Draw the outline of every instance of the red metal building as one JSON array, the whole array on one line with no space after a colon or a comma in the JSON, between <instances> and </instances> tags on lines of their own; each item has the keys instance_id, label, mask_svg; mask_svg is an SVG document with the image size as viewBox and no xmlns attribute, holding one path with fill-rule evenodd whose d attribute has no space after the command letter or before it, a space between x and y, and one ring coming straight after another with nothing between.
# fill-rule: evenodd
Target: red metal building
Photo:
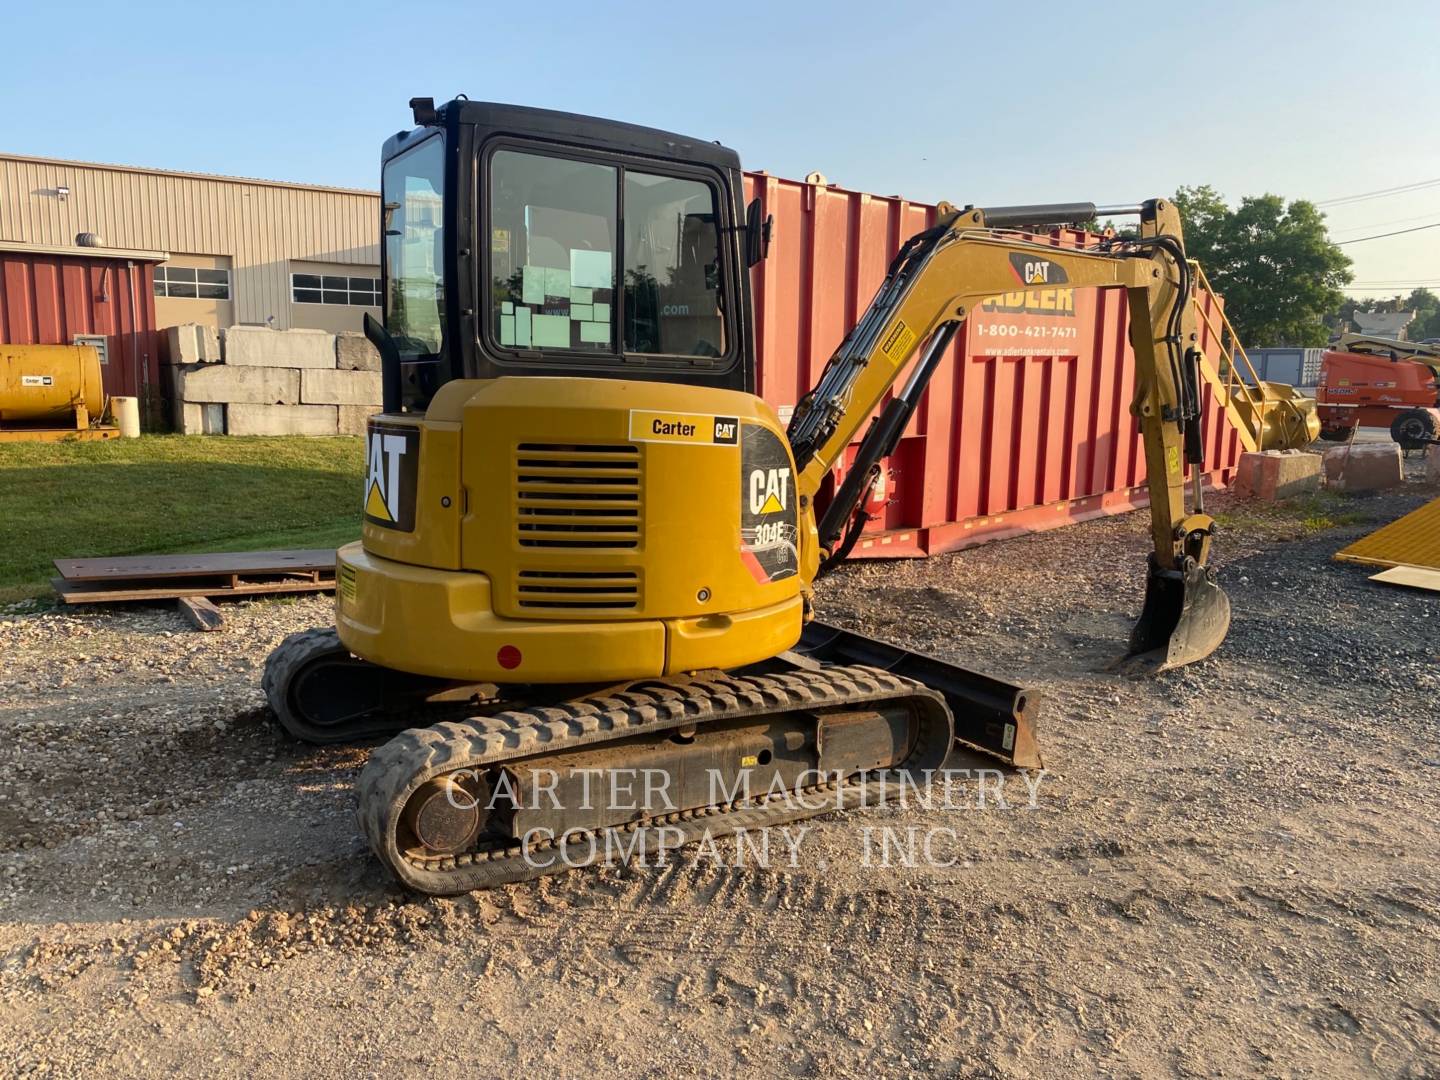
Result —
<instances>
[{"instance_id":1,"label":"red metal building","mask_svg":"<svg viewBox=\"0 0 1440 1080\"><path fill-rule=\"evenodd\" d=\"M883 518L872 523L855 555L918 556L1146 506L1145 469L1137 424L1129 412L1135 362L1127 339L1128 313L1123 290L1057 290L1031 298L1017 292L997 297L966 321L949 361L938 369L910 426L889 463L891 474ZM759 196L776 221L769 257L752 272L761 395L786 416L870 301L900 243L934 222L934 206L761 175L747 175L747 198ZM1207 476L1214 485L1228 483L1242 450L1236 434L1206 388L1205 394ZM1083 233L1063 230L1050 235L1056 245L1090 243Z\"/></svg>"},{"instance_id":2,"label":"red metal building","mask_svg":"<svg viewBox=\"0 0 1440 1080\"><path fill-rule=\"evenodd\" d=\"M52 248L8 242L0 244L0 344L74 344L77 338L94 338L101 349L105 393L140 397L143 409L153 411L160 395L160 336L156 328L154 301L154 264L165 259L164 253L100 248Z\"/></svg>"}]
</instances>

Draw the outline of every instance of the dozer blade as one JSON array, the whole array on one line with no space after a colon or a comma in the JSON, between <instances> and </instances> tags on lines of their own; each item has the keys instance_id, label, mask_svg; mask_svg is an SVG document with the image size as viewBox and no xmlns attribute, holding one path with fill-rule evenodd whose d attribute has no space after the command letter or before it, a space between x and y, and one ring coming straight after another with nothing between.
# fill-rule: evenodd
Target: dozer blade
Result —
<instances>
[{"instance_id":1,"label":"dozer blade","mask_svg":"<svg viewBox=\"0 0 1440 1080\"><path fill-rule=\"evenodd\" d=\"M1217 649L1227 634L1231 619L1231 606L1227 595L1213 580L1208 569L1188 559L1184 571L1157 568L1152 558L1142 613L1131 634L1128 651L1120 663L1127 668L1156 672L1186 665L1207 657Z\"/></svg>"},{"instance_id":2,"label":"dozer blade","mask_svg":"<svg viewBox=\"0 0 1440 1080\"><path fill-rule=\"evenodd\" d=\"M941 693L954 716L956 743L982 751L1020 769L1043 767L1032 718L1039 696L1023 687L922 654L817 621L807 623L796 648L776 659L844 665L862 663L920 683Z\"/></svg>"}]
</instances>

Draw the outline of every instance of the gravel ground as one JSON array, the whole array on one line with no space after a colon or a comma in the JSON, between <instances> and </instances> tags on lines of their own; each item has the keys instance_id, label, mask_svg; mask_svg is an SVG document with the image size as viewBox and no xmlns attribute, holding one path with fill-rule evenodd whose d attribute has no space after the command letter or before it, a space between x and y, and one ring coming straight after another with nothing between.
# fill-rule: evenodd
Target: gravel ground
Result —
<instances>
[{"instance_id":1,"label":"gravel ground","mask_svg":"<svg viewBox=\"0 0 1440 1080\"><path fill-rule=\"evenodd\" d=\"M1139 606L1145 515L1109 519L920 562L854 564L824 583L823 617L1024 682L1043 694L1041 741L1048 764L1033 806L1011 786L1009 809L886 808L813 820L794 862L672 857L670 865L584 871L451 900L415 900L386 882L356 833L350 791L368 748L310 749L283 742L270 725L257 684L265 655L288 632L329 621L328 599L232 604L224 634L198 634L164 606L0 615L0 1072L21 1074L310 1073L618 1075L936 1073L953 1076L1440 1076L1440 747L1440 604L1436 595L1370 584L1364 568L1330 561L1335 549L1426 498L1416 487L1350 502L1363 521L1316 531L1284 513L1266 513L1222 535L1216 559L1235 606L1232 634L1215 658L1143 681L1107 671ZM867 864L864 828L935 831L931 861L911 866Z\"/></svg>"}]
</instances>

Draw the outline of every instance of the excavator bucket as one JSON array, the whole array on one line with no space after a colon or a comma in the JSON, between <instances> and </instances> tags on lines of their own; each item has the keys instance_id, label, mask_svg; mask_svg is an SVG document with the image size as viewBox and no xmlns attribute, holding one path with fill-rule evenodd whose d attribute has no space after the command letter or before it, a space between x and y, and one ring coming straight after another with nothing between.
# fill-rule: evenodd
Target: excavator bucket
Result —
<instances>
[{"instance_id":1,"label":"excavator bucket","mask_svg":"<svg viewBox=\"0 0 1440 1080\"><path fill-rule=\"evenodd\" d=\"M1278 450L1303 448L1318 438L1321 427L1315 399L1301 394L1291 385L1262 380L1257 387L1263 410L1259 450Z\"/></svg>"},{"instance_id":2,"label":"excavator bucket","mask_svg":"<svg viewBox=\"0 0 1440 1080\"><path fill-rule=\"evenodd\" d=\"M1224 639L1231 621L1231 606L1227 595L1212 579L1208 569L1189 560L1184 570L1163 569L1155 566L1152 558L1142 613L1131 634L1128 651L1122 662L1125 666L1156 672L1193 663L1213 653Z\"/></svg>"}]
</instances>

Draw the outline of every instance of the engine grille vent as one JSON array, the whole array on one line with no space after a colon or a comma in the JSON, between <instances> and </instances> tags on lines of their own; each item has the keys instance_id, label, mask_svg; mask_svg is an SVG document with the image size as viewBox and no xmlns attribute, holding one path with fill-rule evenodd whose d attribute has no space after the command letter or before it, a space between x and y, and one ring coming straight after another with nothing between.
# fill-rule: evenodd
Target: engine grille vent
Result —
<instances>
[{"instance_id":1,"label":"engine grille vent","mask_svg":"<svg viewBox=\"0 0 1440 1080\"><path fill-rule=\"evenodd\" d=\"M578 445L521 443L515 451L515 503L517 539L521 546L533 548L622 550L638 548L642 532L642 481L639 449L632 445Z\"/></svg>"},{"instance_id":2,"label":"engine grille vent","mask_svg":"<svg viewBox=\"0 0 1440 1080\"><path fill-rule=\"evenodd\" d=\"M639 574L634 571L609 571L521 570L517 577L517 597L520 608L586 610L609 609L636 609L640 603Z\"/></svg>"}]
</instances>

